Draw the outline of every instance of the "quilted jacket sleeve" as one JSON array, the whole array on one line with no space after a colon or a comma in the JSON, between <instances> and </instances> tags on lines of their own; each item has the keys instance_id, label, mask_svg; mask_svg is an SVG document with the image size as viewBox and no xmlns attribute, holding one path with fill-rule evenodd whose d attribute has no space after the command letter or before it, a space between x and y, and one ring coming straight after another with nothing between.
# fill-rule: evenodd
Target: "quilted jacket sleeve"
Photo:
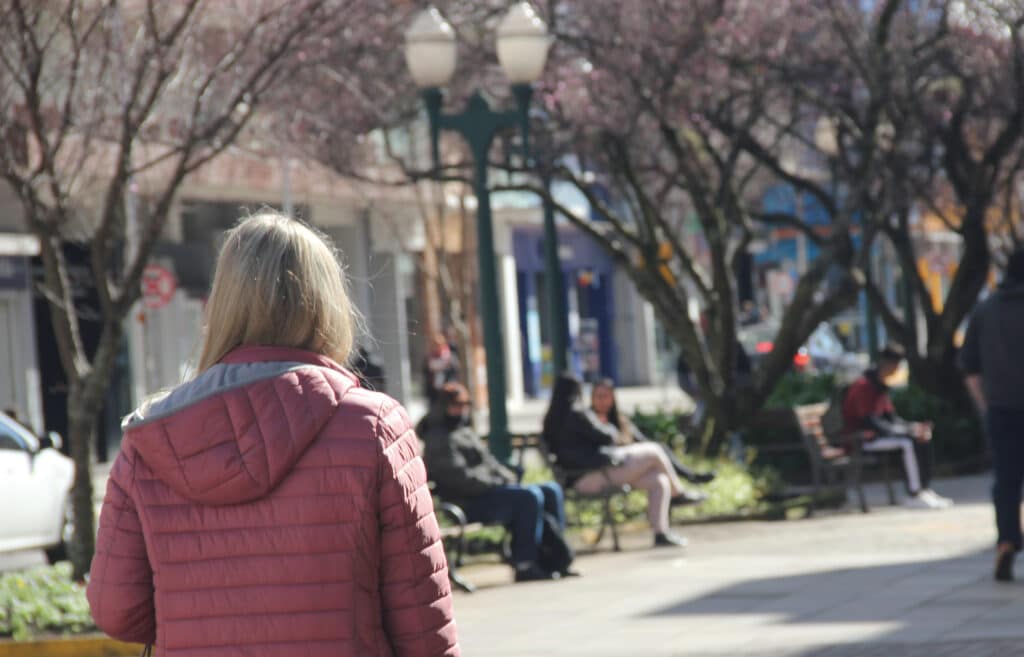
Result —
<instances>
[{"instance_id":1,"label":"quilted jacket sleeve","mask_svg":"<svg viewBox=\"0 0 1024 657\"><path fill-rule=\"evenodd\" d=\"M93 617L98 627L114 638L128 642L153 643L156 637L153 576L145 545L141 523L130 493L133 476L133 464L125 453L121 451L112 469L101 513L95 553L92 563L87 594Z\"/></svg>"},{"instance_id":2,"label":"quilted jacket sleeve","mask_svg":"<svg viewBox=\"0 0 1024 657\"><path fill-rule=\"evenodd\" d=\"M379 499L381 526L381 570L380 575L384 624L396 657L459 657L459 652L445 555L422 460L417 453L418 442L405 410L395 402L389 400L382 409L378 421L378 435L382 448Z\"/></svg>"}]
</instances>

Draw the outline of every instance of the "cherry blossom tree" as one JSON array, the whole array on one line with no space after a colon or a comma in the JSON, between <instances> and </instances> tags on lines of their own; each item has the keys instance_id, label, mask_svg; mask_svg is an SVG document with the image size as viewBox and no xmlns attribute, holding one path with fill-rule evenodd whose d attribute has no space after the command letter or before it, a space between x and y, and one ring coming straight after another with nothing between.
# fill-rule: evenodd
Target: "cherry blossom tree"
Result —
<instances>
[{"instance_id":1,"label":"cherry blossom tree","mask_svg":"<svg viewBox=\"0 0 1024 657\"><path fill-rule=\"evenodd\" d=\"M542 170L584 194L592 209L587 215L559 205L560 214L603 246L649 302L690 365L700 395L709 405L711 447L755 415L812 331L867 293L891 336L907 345L914 378L934 392L955 396L954 335L989 274L991 212L1009 195L1021 161L1018 40L1020 3L887 0L873 2L697 0L685 3L662 0L550 0L536 4L555 36L546 76L538 85L533 161L523 161L514 143L495 146L491 162L512 172L512 182L495 187L546 193L534 176ZM754 243L782 227L800 236L820 253L801 271L769 352L751 377L737 371L738 267ZM453 105L480 86L500 101L507 90L493 58L493 24L507 3L440 2L438 6L457 30L460 66L448 98ZM364 161L365 148L325 155L335 169L376 183L405 184L425 177L464 180L466 159L456 145L446 145L440 171L392 143L382 131L388 166ZM930 208L964 239L964 255L942 309L935 306L917 268L916 217ZM419 104L397 46L374 61L388 76L359 91L373 118L365 128L383 128L419 120ZM882 244L896 252L912 312L893 307L869 265ZM781 187L816 208L817 220L798 208L766 204L766 193ZM325 143L340 131L338 124L323 116L317 126ZM386 42L400 43L400 28L394 24ZM916 334L918 313L925 334ZM359 144L345 135L338 142Z\"/></svg>"},{"instance_id":2,"label":"cherry blossom tree","mask_svg":"<svg viewBox=\"0 0 1024 657\"><path fill-rule=\"evenodd\" d=\"M992 238L1001 234L1012 236L1014 227L1004 225L1018 215L1019 179L1024 153L1024 52L1021 48L1022 3L994 1L963 3L941 0L913 3L900 0L885 0L868 11L844 2L822 2L813 16L813 28L781 56L769 62L767 75L793 105L799 104L830 127L825 152L818 153L837 172L844 200L862 213L860 225L866 258L873 247L887 245L895 254L903 283L899 303L894 304L877 278L869 276L864 285L891 338L906 346L914 382L967 408L956 360L956 334L990 276ZM919 267L924 226L921 217L928 217L961 240L961 256L941 304L936 304ZM773 155L749 135L748 152L774 168ZM812 182L803 176L794 183L807 189ZM753 65L753 58L740 58L740 65Z\"/></svg>"},{"instance_id":3,"label":"cherry blossom tree","mask_svg":"<svg viewBox=\"0 0 1024 657\"><path fill-rule=\"evenodd\" d=\"M94 546L93 490L90 475L92 437L125 328L125 321L140 296L142 271L168 223L175 195L188 175L238 143L249 144L260 131L265 105L287 103L284 86L336 37L341 25L354 24L386 7L371 3L340 0L233 0L222 2L135 0L94 2L81 0L1 0L0 13L0 173L20 203L29 230L38 238L44 274L39 289L46 298L68 387L69 444L77 469L72 495L75 534L71 554L76 578L82 578L89 566ZM88 269L97 290L101 330L96 350L86 349L64 244L75 240L88 248ZM364 43L354 35L348 42L354 54ZM138 211L133 213L135 190L139 193Z\"/></svg>"}]
</instances>

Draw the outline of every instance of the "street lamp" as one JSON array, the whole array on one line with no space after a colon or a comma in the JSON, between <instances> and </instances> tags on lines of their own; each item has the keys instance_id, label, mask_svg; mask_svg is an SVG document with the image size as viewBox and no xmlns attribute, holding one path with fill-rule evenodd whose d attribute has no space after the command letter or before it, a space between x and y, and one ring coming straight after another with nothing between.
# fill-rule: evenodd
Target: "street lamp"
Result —
<instances>
[{"instance_id":1,"label":"street lamp","mask_svg":"<svg viewBox=\"0 0 1024 657\"><path fill-rule=\"evenodd\" d=\"M440 131L445 130L459 133L469 145L473 161L474 191L477 201L477 221L480 293L486 358L490 429L489 445L498 458L507 460L510 454L505 384L505 368L488 178L488 157L494 138L501 131L519 125L524 143L524 155L528 154L529 106L532 95L532 84L543 72L550 41L546 26L528 2L521 2L510 9L497 28L497 50L499 61L510 82L516 103L515 109L495 111L480 92L474 94L461 112L452 115L442 112L443 94L441 90L451 79L456 65L456 47L454 30L435 8L428 9L417 16L406 33L406 57L410 72L424 99L429 119L432 157L435 168L440 164Z\"/></svg>"},{"instance_id":2,"label":"street lamp","mask_svg":"<svg viewBox=\"0 0 1024 657\"><path fill-rule=\"evenodd\" d=\"M544 163L540 170L541 181L544 192L542 198L544 233L544 248L545 278L547 290L546 306L551 347L553 372L555 377L568 370L568 333L566 323L568 315L565 285L560 260L557 229L555 219L555 206L552 196L552 180L551 161Z\"/></svg>"}]
</instances>

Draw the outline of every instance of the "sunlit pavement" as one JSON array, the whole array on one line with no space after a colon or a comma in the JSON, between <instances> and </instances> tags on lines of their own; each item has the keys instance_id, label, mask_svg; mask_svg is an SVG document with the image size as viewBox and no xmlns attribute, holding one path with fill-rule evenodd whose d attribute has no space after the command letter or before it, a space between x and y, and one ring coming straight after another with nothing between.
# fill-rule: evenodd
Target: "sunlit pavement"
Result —
<instances>
[{"instance_id":1,"label":"sunlit pavement","mask_svg":"<svg viewBox=\"0 0 1024 657\"><path fill-rule=\"evenodd\" d=\"M988 479L977 477L937 483L939 491L958 500L956 508L940 511L914 511L877 505L869 515L847 511L799 521L737 523L686 527L692 546L686 550L651 550L649 535L632 535L625 553L600 553L578 560L585 577L556 582L510 585L508 568L496 564L464 568L464 577L482 586L477 593L457 596L456 612L464 653L475 657L552 656L770 655L811 657L952 656L984 657L1024 654L1024 584L998 585L991 581L992 511L987 502ZM880 491L870 491L878 505L884 498Z\"/></svg>"}]
</instances>

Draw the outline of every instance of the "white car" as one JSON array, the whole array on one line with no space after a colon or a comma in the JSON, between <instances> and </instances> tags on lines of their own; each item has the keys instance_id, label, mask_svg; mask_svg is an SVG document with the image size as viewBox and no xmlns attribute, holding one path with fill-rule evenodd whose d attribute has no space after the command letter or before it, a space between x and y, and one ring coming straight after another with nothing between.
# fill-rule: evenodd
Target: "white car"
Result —
<instances>
[{"instance_id":1,"label":"white car","mask_svg":"<svg viewBox=\"0 0 1024 657\"><path fill-rule=\"evenodd\" d=\"M66 544L73 526L69 495L76 470L73 461L60 452L61 442L59 434L51 433L41 439L7 415L0 413L0 552L40 548L45 550L47 558L51 563L66 559Z\"/></svg>"}]
</instances>

